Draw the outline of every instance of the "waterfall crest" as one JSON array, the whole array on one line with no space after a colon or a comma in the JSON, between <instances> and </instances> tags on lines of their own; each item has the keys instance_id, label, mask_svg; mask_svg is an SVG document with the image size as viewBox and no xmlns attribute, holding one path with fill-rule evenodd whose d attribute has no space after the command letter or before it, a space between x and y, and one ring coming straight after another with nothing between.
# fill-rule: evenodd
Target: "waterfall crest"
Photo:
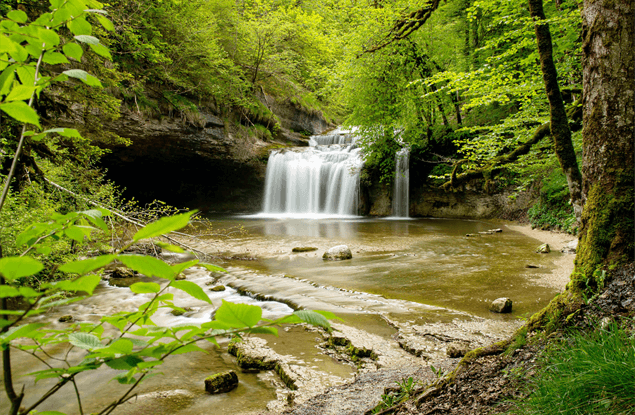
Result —
<instances>
[{"instance_id":1,"label":"waterfall crest","mask_svg":"<svg viewBox=\"0 0 635 415\"><path fill-rule=\"evenodd\" d=\"M395 168L395 178L393 194L393 216L398 217L409 217L409 148L405 147L396 153Z\"/></svg>"},{"instance_id":2,"label":"waterfall crest","mask_svg":"<svg viewBox=\"0 0 635 415\"><path fill-rule=\"evenodd\" d=\"M359 173L363 163L360 153L360 149L356 148L353 135L349 131L337 130L329 134L310 137L309 147L301 147L272 152L269 157L266 173L265 188L264 214L283 215L357 215L359 202Z\"/></svg>"}]
</instances>

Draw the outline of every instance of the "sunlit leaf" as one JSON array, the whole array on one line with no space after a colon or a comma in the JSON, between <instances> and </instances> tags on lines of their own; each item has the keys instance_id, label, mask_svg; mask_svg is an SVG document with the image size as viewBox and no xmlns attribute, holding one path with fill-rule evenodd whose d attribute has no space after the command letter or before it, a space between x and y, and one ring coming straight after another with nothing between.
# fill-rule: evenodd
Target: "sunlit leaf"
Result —
<instances>
[{"instance_id":1,"label":"sunlit leaf","mask_svg":"<svg viewBox=\"0 0 635 415\"><path fill-rule=\"evenodd\" d=\"M241 304L235 304L222 300L222 304L216 312L215 315L215 320L236 328L251 327L255 326L261 319L262 315L262 308L253 305Z\"/></svg>"},{"instance_id":2,"label":"sunlit leaf","mask_svg":"<svg viewBox=\"0 0 635 415\"><path fill-rule=\"evenodd\" d=\"M85 292L91 295L101 280L101 277L98 275L86 275L78 278L74 280L69 280L61 281L55 284L55 288L66 291L81 292Z\"/></svg>"},{"instance_id":3,"label":"sunlit leaf","mask_svg":"<svg viewBox=\"0 0 635 415\"><path fill-rule=\"evenodd\" d=\"M3 104L0 104L0 109L13 118L20 122L29 124L33 124L39 127L39 117L34 109L30 107L22 101L16 101Z\"/></svg>"},{"instance_id":4,"label":"sunlit leaf","mask_svg":"<svg viewBox=\"0 0 635 415\"><path fill-rule=\"evenodd\" d=\"M172 268L164 262L152 257L139 255L120 255L118 259L125 265L134 270L145 275L158 277L160 278L173 279L175 275Z\"/></svg>"},{"instance_id":5,"label":"sunlit leaf","mask_svg":"<svg viewBox=\"0 0 635 415\"><path fill-rule=\"evenodd\" d=\"M11 281L21 277L33 275L43 269L42 263L30 257L24 256L26 257L10 257L0 258L0 274L2 274L6 280Z\"/></svg>"},{"instance_id":6,"label":"sunlit leaf","mask_svg":"<svg viewBox=\"0 0 635 415\"><path fill-rule=\"evenodd\" d=\"M326 329L330 329L330 324L325 316L314 311L306 310L299 310L292 313L301 319L302 321L312 325L322 327Z\"/></svg>"},{"instance_id":7,"label":"sunlit leaf","mask_svg":"<svg viewBox=\"0 0 635 415\"><path fill-rule=\"evenodd\" d=\"M145 293L158 293L161 289L160 285L156 283L150 282L147 283L143 282L138 282L131 285L130 288L131 291L138 294Z\"/></svg>"},{"instance_id":8,"label":"sunlit leaf","mask_svg":"<svg viewBox=\"0 0 635 415\"><path fill-rule=\"evenodd\" d=\"M104 347L101 343L98 337L92 334L79 332L80 333L73 333L68 336L69 342L75 346L80 348L89 350L94 349L102 348Z\"/></svg>"},{"instance_id":9,"label":"sunlit leaf","mask_svg":"<svg viewBox=\"0 0 635 415\"><path fill-rule=\"evenodd\" d=\"M225 269L219 266L211 264L205 263L199 263L198 265L203 267L207 269L208 271L217 272L227 272Z\"/></svg>"},{"instance_id":10,"label":"sunlit leaf","mask_svg":"<svg viewBox=\"0 0 635 415\"><path fill-rule=\"evenodd\" d=\"M177 230L184 228L189 223L190 217L197 211L192 209L192 211L172 216L162 218L154 222L149 224L140 230L134 235L133 240L137 241L148 238L159 236Z\"/></svg>"},{"instance_id":11,"label":"sunlit leaf","mask_svg":"<svg viewBox=\"0 0 635 415\"><path fill-rule=\"evenodd\" d=\"M11 101L26 100L30 99L33 94L35 87L23 85L18 85L13 88L5 100L8 102Z\"/></svg>"},{"instance_id":12,"label":"sunlit leaf","mask_svg":"<svg viewBox=\"0 0 635 415\"><path fill-rule=\"evenodd\" d=\"M63 51L66 56L74 59L81 62L81 58L83 54L83 50L82 48L79 44L75 43L68 43L63 46Z\"/></svg>"},{"instance_id":13,"label":"sunlit leaf","mask_svg":"<svg viewBox=\"0 0 635 415\"><path fill-rule=\"evenodd\" d=\"M73 78L79 79L86 84L90 86L94 86L101 87L101 83L98 79L84 71L79 69L70 69L72 70L67 70L62 73Z\"/></svg>"},{"instance_id":14,"label":"sunlit leaf","mask_svg":"<svg viewBox=\"0 0 635 415\"><path fill-rule=\"evenodd\" d=\"M201 287L194 283L189 281L173 281L171 284L172 287L179 289L187 293L196 299L204 301L210 304L212 303L208 296Z\"/></svg>"},{"instance_id":15,"label":"sunlit leaf","mask_svg":"<svg viewBox=\"0 0 635 415\"><path fill-rule=\"evenodd\" d=\"M59 267L62 272L70 273L85 274L93 271L103 267L107 265L113 261L117 257L114 255L104 255L98 257L77 261L69 262Z\"/></svg>"}]
</instances>

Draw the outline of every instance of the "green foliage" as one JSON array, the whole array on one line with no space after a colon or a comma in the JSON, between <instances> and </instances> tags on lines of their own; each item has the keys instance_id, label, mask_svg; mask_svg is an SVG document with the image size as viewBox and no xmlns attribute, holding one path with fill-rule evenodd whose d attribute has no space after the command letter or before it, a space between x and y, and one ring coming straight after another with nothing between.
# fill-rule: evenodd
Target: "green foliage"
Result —
<instances>
[{"instance_id":1,"label":"green foliage","mask_svg":"<svg viewBox=\"0 0 635 415\"><path fill-rule=\"evenodd\" d=\"M408 399L414 397L417 387L421 385L417 380L416 382L412 376L407 379L403 379L400 383L399 381L395 382L398 388L397 391L391 391L391 392L382 394L380 403L372 409L371 413L375 414L382 412L382 411Z\"/></svg>"},{"instance_id":2,"label":"green foliage","mask_svg":"<svg viewBox=\"0 0 635 415\"><path fill-rule=\"evenodd\" d=\"M556 414L635 414L635 337L627 325L633 322L628 320L621 323L613 322L603 328L599 327L589 333L575 332L548 348L540 359L540 372L529 382L530 395L514 403L517 407L509 413L516 414L539 414L543 415Z\"/></svg>"},{"instance_id":3,"label":"green foliage","mask_svg":"<svg viewBox=\"0 0 635 415\"><path fill-rule=\"evenodd\" d=\"M536 227L542 229L561 229L570 233L575 233L577 225L574 213L569 201L569 193L566 178L560 169L554 169L550 175L543 179L540 194L540 200L528 210L528 215L532 227Z\"/></svg>"},{"instance_id":4,"label":"green foliage","mask_svg":"<svg viewBox=\"0 0 635 415\"><path fill-rule=\"evenodd\" d=\"M169 355L201 350L195 343L205 340L215 342L215 336L248 333L278 334L273 325L304 322L330 329L326 317L333 318L332 314L302 310L274 321L262 321L262 308L251 305L224 302L215 314L214 320L201 325L158 327L151 318L160 307L178 308L172 302L173 295L168 292L170 288L180 289L195 299L211 303L206 293L193 282L175 280L176 275L186 269L199 264L198 260L172 266L152 257L140 255L130 255L122 253L134 243L180 229L188 224L193 212L160 219L137 232L132 240L116 253L63 264L59 271L70 274L72 279L42 284L39 291L19 286L20 279L35 275L44 269L42 262L25 254L46 247L53 239L72 238L79 244L88 243L95 232L101 232L105 225L103 221L110 213L102 209L53 215L50 221L34 224L18 236L18 245L24 249L23 255L0 258L1 297L20 299L24 308L16 310L2 310L0 348L5 351L9 346L33 354L46 351L50 346L64 344L86 350L87 354L79 361L72 360L67 353L63 360L68 364L63 368L52 367L32 373L36 380L52 378L62 385L70 381L75 382L84 372L97 369L104 364L114 369L125 371L114 378L121 384L137 385L165 360ZM44 323L19 324L23 319L46 312L51 308L74 302L91 295L100 281L99 270L118 260L141 274L156 277L164 281L135 283L130 286L131 292L149 295L149 300L135 311L124 311L102 318L100 324L78 323L62 330L47 330ZM105 334L104 325L111 326L119 331L115 334ZM85 293L84 295L67 296L59 295L66 292ZM200 264L220 272L222 268L209 264ZM123 402L124 396L112 405L116 406ZM34 343L24 343L23 339L31 339Z\"/></svg>"}]
</instances>

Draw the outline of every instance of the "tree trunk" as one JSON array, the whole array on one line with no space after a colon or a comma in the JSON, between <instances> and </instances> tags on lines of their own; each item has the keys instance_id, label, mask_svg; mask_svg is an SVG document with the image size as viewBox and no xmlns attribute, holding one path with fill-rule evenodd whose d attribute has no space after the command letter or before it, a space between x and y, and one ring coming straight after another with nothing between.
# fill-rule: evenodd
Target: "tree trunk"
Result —
<instances>
[{"instance_id":1,"label":"tree trunk","mask_svg":"<svg viewBox=\"0 0 635 415\"><path fill-rule=\"evenodd\" d=\"M635 216L634 197L635 83L635 2L631 0L585 0L583 12L583 140L584 149L583 164L583 191L586 201L580 229L580 245L576 259L576 270L572 277L572 288L583 290L602 286L606 273L634 260L634 220Z\"/></svg>"},{"instance_id":2,"label":"tree trunk","mask_svg":"<svg viewBox=\"0 0 635 415\"><path fill-rule=\"evenodd\" d=\"M553 58L552 43L548 24L544 23L545 17L542 0L529 0L530 13L533 20L544 83L550 106L550 120L555 152L557 156L568 183L568 187L576 218L579 223L582 213L582 179L573 146L565 108L557 81L557 73Z\"/></svg>"}]
</instances>

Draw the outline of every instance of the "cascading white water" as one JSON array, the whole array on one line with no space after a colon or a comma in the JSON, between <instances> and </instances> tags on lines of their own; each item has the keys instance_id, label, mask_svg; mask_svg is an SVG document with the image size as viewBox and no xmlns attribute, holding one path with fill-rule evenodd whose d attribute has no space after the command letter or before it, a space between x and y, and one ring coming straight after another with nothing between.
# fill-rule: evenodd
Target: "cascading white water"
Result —
<instances>
[{"instance_id":1,"label":"cascading white water","mask_svg":"<svg viewBox=\"0 0 635 415\"><path fill-rule=\"evenodd\" d=\"M359 149L355 146L353 136L337 129L334 133L322 136L311 136L309 148L303 147L290 150L276 151L270 155L266 172L264 214L294 214L315 215L319 214L336 215L356 215L358 211L359 187L359 172L363 163Z\"/></svg>"},{"instance_id":2,"label":"cascading white water","mask_svg":"<svg viewBox=\"0 0 635 415\"><path fill-rule=\"evenodd\" d=\"M395 162L396 166L395 171L395 178L393 196L393 216L400 217L409 217L409 148L405 147L396 153L396 158Z\"/></svg>"}]
</instances>

